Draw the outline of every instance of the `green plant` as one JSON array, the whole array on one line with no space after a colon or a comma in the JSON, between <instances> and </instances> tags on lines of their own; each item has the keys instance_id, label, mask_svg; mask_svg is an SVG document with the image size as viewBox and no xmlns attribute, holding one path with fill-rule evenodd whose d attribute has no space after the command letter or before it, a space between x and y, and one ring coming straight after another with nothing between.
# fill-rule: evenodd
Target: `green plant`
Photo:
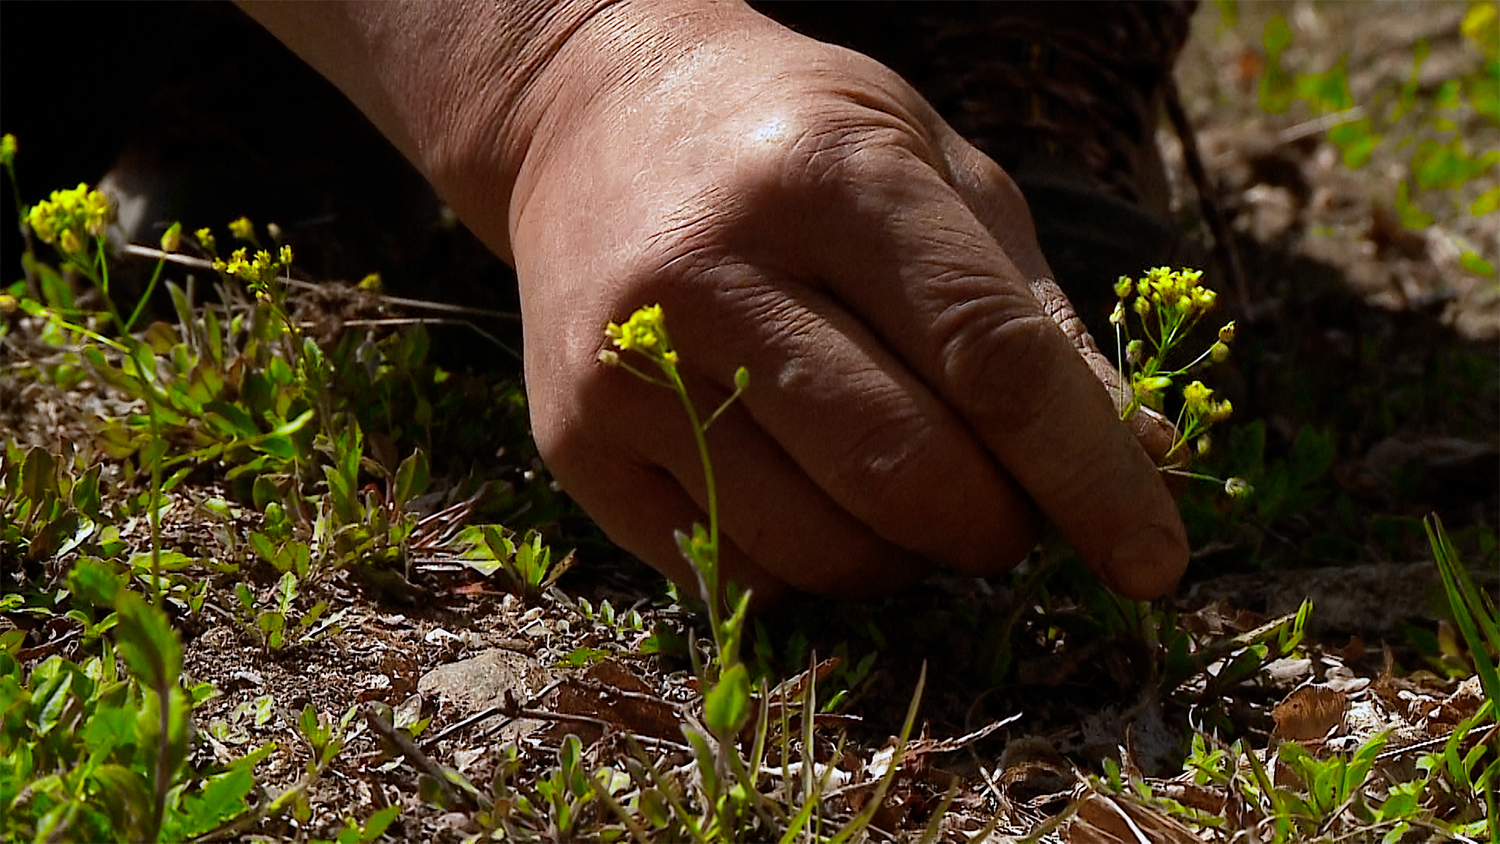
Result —
<instances>
[{"instance_id":1,"label":"green plant","mask_svg":"<svg viewBox=\"0 0 1500 844\"><path fill-rule=\"evenodd\" d=\"M1159 268L1149 270L1139 281L1122 275L1115 287L1118 301L1109 319L1116 332L1117 357L1123 378L1118 399L1122 419L1129 420L1142 406L1161 413L1176 380L1209 365L1227 360L1236 331L1233 320L1220 328L1216 342L1186 364L1169 364L1170 357L1200 320L1216 306L1217 294L1200 284L1201 270ZM1175 440L1161 461L1169 473L1221 483L1231 497L1244 497L1252 491L1242 478L1223 480L1185 470L1186 456L1175 456L1189 447L1200 456L1209 453L1209 428L1229 417L1233 408L1228 400L1214 400L1213 391L1196 379L1181 389ZM1132 337L1130 316L1133 312L1141 336Z\"/></svg>"},{"instance_id":2,"label":"green plant","mask_svg":"<svg viewBox=\"0 0 1500 844\"><path fill-rule=\"evenodd\" d=\"M530 530L517 543L506 529L498 525L471 525L463 528L457 536L456 545L463 549L458 556L459 561L487 576L499 573L508 581L510 586L527 601L534 602L572 566L574 557L570 554L558 561L552 560L550 548L543 544L541 534Z\"/></svg>"},{"instance_id":3,"label":"green plant","mask_svg":"<svg viewBox=\"0 0 1500 844\"><path fill-rule=\"evenodd\" d=\"M181 650L164 614L127 589L109 566L84 562L69 577L73 593L109 611L115 623L99 654L79 665L54 655L27 672L16 656L23 635L16 629L0 635L0 802L0 833L8 840L180 840L201 834L244 812L254 782L252 768L273 749L268 745L225 766L195 769L186 764L192 707L214 693L208 685L180 686ZM123 660L129 674L117 675L116 656Z\"/></svg>"},{"instance_id":4,"label":"green plant","mask_svg":"<svg viewBox=\"0 0 1500 844\"><path fill-rule=\"evenodd\" d=\"M1500 629L1495 606L1489 595L1478 587L1459 558L1439 518L1434 514L1424 522L1437 566L1441 576L1449 608L1468 648L1468 654L1486 695L1491 701L1500 700L1500 676L1497 672L1496 661L1500 656Z\"/></svg>"},{"instance_id":5,"label":"green plant","mask_svg":"<svg viewBox=\"0 0 1500 844\"><path fill-rule=\"evenodd\" d=\"M303 612L296 608L299 580L294 572L288 571L282 574L264 608L250 587L243 582L235 584L235 593L238 604L237 618L242 628L251 633L267 651L276 651L286 646L301 646L335 634L342 630L340 623L349 610L345 608L325 617L328 607L327 601L317 601Z\"/></svg>"},{"instance_id":6,"label":"green plant","mask_svg":"<svg viewBox=\"0 0 1500 844\"><path fill-rule=\"evenodd\" d=\"M1500 161L1500 150L1468 151L1461 120L1471 116L1500 127L1500 39L1493 34L1500 29L1493 3L1471 2L1459 28L1465 44L1477 54L1477 66L1453 73L1435 85L1422 82L1421 67L1433 52L1429 39L1417 39L1409 78L1397 88L1378 89L1366 101L1357 102L1349 87L1346 54L1332 68L1319 72L1292 72L1283 66L1283 55L1292 44L1292 30L1281 15L1273 15L1264 26L1262 41L1266 56L1265 70L1258 84L1261 109L1281 114L1300 101L1314 114L1327 118L1326 138L1340 150L1343 164L1352 170L1365 166L1383 143L1411 150L1407 163L1411 177L1399 182L1393 202L1397 218L1408 228L1423 229L1462 213L1477 217L1500 209L1500 188L1462 192L1463 188L1486 176ZM1459 240L1460 265L1478 275L1494 278L1493 255L1485 259L1474 245Z\"/></svg>"},{"instance_id":7,"label":"green plant","mask_svg":"<svg viewBox=\"0 0 1500 844\"><path fill-rule=\"evenodd\" d=\"M683 725L697 770L699 812L691 810L678 795L680 788L638 752L627 767L637 790L628 807L614 800L618 777L609 771L601 784L572 776L575 795L586 792L609 805L634 836L643 840L649 833L638 824L642 815L659 837L704 842L775 836L786 842L807 838L840 842L856 837L868 826L896 775L921 694L920 680L891 761L864 808L829 834L822 831L823 795L831 768L816 761L812 728L817 707L814 681L803 684L800 739L803 773L795 802L770 801L761 791L762 764L769 747L775 743L783 761L793 757L787 705L779 707L775 726L765 684L753 695L749 669L739 656L750 595L721 580L716 482L706 438L707 429L749 386L749 373L742 367L734 374L735 391L706 418L700 417L678 372L679 357L667 332L661 306L639 308L624 324L609 323L604 333L615 348L600 351L599 359L678 394L696 441L706 482L709 525L694 524L689 532L677 532L677 544L695 574L713 638L713 664L699 663L696 649L689 648L703 692L703 725ZM660 376L636 369L618 353L639 353L655 366ZM738 739L748 729L748 752L742 755Z\"/></svg>"}]
</instances>

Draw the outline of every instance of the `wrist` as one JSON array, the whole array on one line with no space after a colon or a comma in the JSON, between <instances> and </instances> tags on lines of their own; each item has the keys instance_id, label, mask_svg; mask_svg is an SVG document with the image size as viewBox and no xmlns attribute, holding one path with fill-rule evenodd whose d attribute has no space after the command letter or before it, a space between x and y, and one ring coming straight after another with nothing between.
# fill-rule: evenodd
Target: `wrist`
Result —
<instances>
[{"instance_id":1,"label":"wrist","mask_svg":"<svg viewBox=\"0 0 1500 844\"><path fill-rule=\"evenodd\" d=\"M407 157L489 247L510 261L510 211L536 162L547 157L598 101L698 43L715 19L752 13L737 0L449 0L438 2L273 2L269 0L239 0L240 6L344 92Z\"/></svg>"},{"instance_id":2,"label":"wrist","mask_svg":"<svg viewBox=\"0 0 1500 844\"><path fill-rule=\"evenodd\" d=\"M511 239L519 215L542 180L577 165L578 158L599 153L589 145L616 133L598 130L649 99L666 70L721 33L743 28L750 21L769 22L738 0L620 0L592 4L587 14L554 21L540 29L520 60L506 59L510 79L497 88L456 105L441 156L423 170L458 213L494 251L514 263Z\"/></svg>"}]
</instances>

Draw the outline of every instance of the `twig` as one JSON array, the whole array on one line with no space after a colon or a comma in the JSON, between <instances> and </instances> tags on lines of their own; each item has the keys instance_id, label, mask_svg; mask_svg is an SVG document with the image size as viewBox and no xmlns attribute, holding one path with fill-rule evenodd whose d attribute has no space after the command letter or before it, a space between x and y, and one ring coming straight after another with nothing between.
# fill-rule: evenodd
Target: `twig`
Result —
<instances>
[{"instance_id":1,"label":"twig","mask_svg":"<svg viewBox=\"0 0 1500 844\"><path fill-rule=\"evenodd\" d=\"M1349 109L1335 113L1327 114L1312 120L1297 124L1281 131L1278 135L1278 141L1283 144L1289 144L1307 137L1320 134L1339 125L1354 122L1364 118L1365 112L1362 106L1357 105Z\"/></svg>"},{"instance_id":2,"label":"twig","mask_svg":"<svg viewBox=\"0 0 1500 844\"><path fill-rule=\"evenodd\" d=\"M1215 257L1227 273L1236 292L1240 307L1247 321L1254 322L1244 272L1230 231L1210 186L1197 141L1196 133L1183 108L1174 76L1169 72L1163 75L1163 98L1167 114L1182 145L1184 162L1198 198L1200 211L1213 239Z\"/></svg>"},{"instance_id":3,"label":"twig","mask_svg":"<svg viewBox=\"0 0 1500 844\"><path fill-rule=\"evenodd\" d=\"M446 728L426 741L429 745L434 744L461 730L492 717L496 715L504 714L509 710L503 705L492 706L465 718ZM524 706L530 706L534 705L561 685L564 680L560 679L554 681L531 697ZM512 718L507 723L516 719Z\"/></svg>"},{"instance_id":4,"label":"twig","mask_svg":"<svg viewBox=\"0 0 1500 844\"><path fill-rule=\"evenodd\" d=\"M436 780L450 800L456 796L463 802L473 806L489 809L489 800L469 783L457 781L448 770L434 761L423 752L409 736L386 721L373 706L367 705L361 710L368 725L383 738L392 743L415 768Z\"/></svg>"}]
</instances>

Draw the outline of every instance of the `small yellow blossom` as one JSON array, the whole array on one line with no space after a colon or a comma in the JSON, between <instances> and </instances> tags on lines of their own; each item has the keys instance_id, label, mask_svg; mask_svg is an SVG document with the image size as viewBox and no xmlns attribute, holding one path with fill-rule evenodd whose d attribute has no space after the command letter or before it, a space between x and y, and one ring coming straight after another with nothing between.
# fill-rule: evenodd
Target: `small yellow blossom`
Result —
<instances>
[{"instance_id":1,"label":"small yellow blossom","mask_svg":"<svg viewBox=\"0 0 1500 844\"><path fill-rule=\"evenodd\" d=\"M1182 393L1184 401L1190 413L1204 413L1210 411L1210 403L1213 391L1201 382L1196 380L1184 387Z\"/></svg>"},{"instance_id":2,"label":"small yellow blossom","mask_svg":"<svg viewBox=\"0 0 1500 844\"><path fill-rule=\"evenodd\" d=\"M199 242L203 249L212 254L216 253L216 240L212 232L208 227L198 229L195 233L195 237Z\"/></svg>"},{"instance_id":3,"label":"small yellow blossom","mask_svg":"<svg viewBox=\"0 0 1500 844\"><path fill-rule=\"evenodd\" d=\"M637 351L661 365L676 366L677 357L665 328L663 310L660 304L640 308L622 325L611 323L607 325L605 333L620 351Z\"/></svg>"},{"instance_id":4,"label":"small yellow blossom","mask_svg":"<svg viewBox=\"0 0 1500 844\"><path fill-rule=\"evenodd\" d=\"M1231 320L1219 329L1218 336L1221 343L1228 344L1233 342L1236 334L1236 322Z\"/></svg>"},{"instance_id":5,"label":"small yellow blossom","mask_svg":"<svg viewBox=\"0 0 1500 844\"><path fill-rule=\"evenodd\" d=\"M0 139L0 166L11 167L18 149L17 139L13 134L5 133Z\"/></svg>"},{"instance_id":6,"label":"small yellow blossom","mask_svg":"<svg viewBox=\"0 0 1500 844\"><path fill-rule=\"evenodd\" d=\"M1222 401L1213 403L1208 413L1208 417L1211 422L1215 424L1226 420L1231 416L1233 411L1232 404L1229 400Z\"/></svg>"},{"instance_id":7,"label":"small yellow blossom","mask_svg":"<svg viewBox=\"0 0 1500 844\"><path fill-rule=\"evenodd\" d=\"M26 223L39 240L49 244L58 243L65 252L75 254L82 251L86 237L99 237L103 235L112 214L112 208L107 196L81 182L75 189L53 191L49 198L31 207L26 213Z\"/></svg>"},{"instance_id":8,"label":"small yellow blossom","mask_svg":"<svg viewBox=\"0 0 1500 844\"><path fill-rule=\"evenodd\" d=\"M239 240L253 243L257 242L254 225L246 216L242 216L229 223L229 229L232 236Z\"/></svg>"}]
</instances>

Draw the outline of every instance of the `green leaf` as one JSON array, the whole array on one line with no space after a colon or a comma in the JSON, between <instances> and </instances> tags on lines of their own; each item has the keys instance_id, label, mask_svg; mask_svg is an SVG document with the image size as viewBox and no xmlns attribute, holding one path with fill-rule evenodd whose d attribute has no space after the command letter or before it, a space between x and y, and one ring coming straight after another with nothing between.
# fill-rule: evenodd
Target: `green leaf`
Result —
<instances>
[{"instance_id":1,"label":"green leaf","mask_svg":"<svg viewBox=\"0 0 1500 844\"><path fill-rule=\"evenodd\" d=\"M116 598L115 609L119 618L117 642L121 655L134 676L147 686L158 690L174 687L181 672L182 658L181 646L164 613L147 603L135 593L122 591Z\"/></svg>"},{"instance_id":2,"label":"green leaf","mask_svg":"<svg viewBox=\"0 0 1500 844\"><path fill-rule=\"evenodd\" d=\"M81 513L96 522L104 521L99 488L100 473L102 468L101 464L95 463L74 483L71 495L73 506Z\"/></svg>"},{"instance_id":3,"label":"green leaf","mask_svg":"<svg viewBox=\"0 0 1500 844\"><path fill-rule=\"evenodd\" d=\"M1373 121L1368 117L1353 122L1341 124L1330 129L1327 134L1329 139L1342 153L1344 166L1351 169L1357 169L1368 163L1374 150L1383 138L1373 130Z\"/></svg>"},{"instance_id":4,"label":"green leaf","mask_svg":"<svg viewBox=\"0 0 1500 844\"><path fill-rule=\"evenodd\" d=\"M1438 516L1434 513L1424 523L1454 620L1463 636L1486 696L1491 701L1500 700L1500 677L1490 653L1500 653L1500 624L1497 620L1496 611L1487 594L1476 585L1461 562Z\"/></svg>"},{"instance_id":5,"label":"green leaf","mask_svg":"<svg viewBox=\"0 0 1500 844\"><path fill-rule=\"evenodd\" d=\"M409 501L425 492L429 481L429 471L427 458L419 447L399 465L396 473L395 498L397 506L404 508Z\"/></svg>"},{"instance_id":6,"label":"green leaf","mask_svg":"<svg viewBox=\"0 0 1500 844\"><path fill-rule=\"evenodd\" d=\"M721 675L718 683L706 694L704 702L706 723L717 736L726 736L737 732L744 724L749 715L750 695L750 681L748 671L743 663L736 663Z\"/></svg>"},{"instance_id":7,"label":"green leaf","mask_svg":"<svg viewBox=\"0 0 1500 844\"><path fill-rule=\"evenodd\" d=\"M213 401L204 406L204 422L225 436L235 436L249 438L257 436L261 433L252 416L246 409L237 404L223 401Z\"/></svg>"},{"instance_id":8,"label":"green leaf","mask_svg":"<svg viewBox=\"0 0 1500 844\"><path fill-rule=\"evenodd\" d=\"M1500 185L1481 194L1470 206L1470 213L1474 216L1480 216L1494 211L1500 207Z\"/></svg>"},{"instance_id":9,"label":"green leaf","mask_svg":"<svg viewBox=\"0 0 1500 844\"><path fill-rule=\"evenodd\" d=\"M124 575L117 574L114 568L102 561L91 558L82 558L68 575L69 590L78 598L94 606L113 607L116 599L123 587L126 579Z\"/></svg>"},{"instance_id":10,"label":"green leaf","mask_svg":"<svg viewBox=\"0 0 1500 844\"><path fill-rule=\"evenodd\" d=\"M177 812L172 814L172 825L162 831L168 840L181 840L202 834L238 816L248 808L247 797L255 785L253 771L248 767L236 767L223 774L208 780L200 792L183 794Z\"/></svg>"},{"instance_id":11,"label":"green leaf","mask_svg":"<svg viewBox=\"0 0 1500 844\"><path fill-rule=\"evenodd\" d=\"M28 451L21 470L21 495L38 506L57 495L56 459L47 449L37 446Z\"/></svg>"},{"instance_id":12,"label":"green leaf","mask_svg":"<svg viewBox=\"0 0 1500 844\"><path fill-rule=\"evenodd\" d=\"M1404 227L1415 230L1422 230L1431 225L1434 219L1432 215L1411 204L1410 197L1410 188L1407 182L1404 180L1398 184L1395 205L1397 215Z\"/></svg>"},{"instance_id":13,"label":"green leaf","mask_svg":"<svg viewBox=\"0 0 1500 844\"><path fill-rule=\"evenodd\" d=\"M1466 250L1460 254L1460 264L1466 269L1478 275L1488 278L1495 278L1495 269L1492 263L1486 260L1475 252L1471 250Z\"/></svg>"}]
</instances>

